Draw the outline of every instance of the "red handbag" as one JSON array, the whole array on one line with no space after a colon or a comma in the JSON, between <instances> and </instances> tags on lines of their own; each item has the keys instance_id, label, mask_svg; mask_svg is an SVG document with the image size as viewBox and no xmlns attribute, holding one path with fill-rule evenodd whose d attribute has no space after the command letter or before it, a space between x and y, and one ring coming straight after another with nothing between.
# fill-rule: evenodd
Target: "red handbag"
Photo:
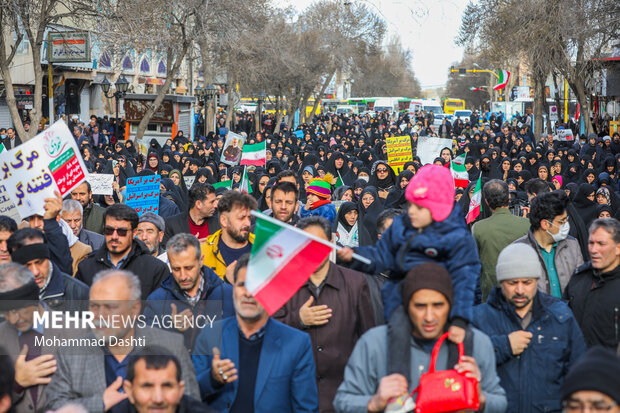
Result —
<instances>
[{"instance_id":1,"label":"red handbag","mask_svg":"<svg viewBox=\"0 0 620 413\"><path fill-rule=\"evenodd\" d=\"M442 343L448 337L449 333L445 333L440 338L435 345L432 352L429 370L420 377L419 385L411 394L418 393L415 411L417 413L439 413L458 412L464 410L469 410L478 411L480 406L477 385L478 387L478 380L470 377L466 377L464 373L460 373L455 369L435 371L437 357ZM464 355L464 347L462 343L458 343L459 359L460 361Z\"/></svg>"}]
</instances>

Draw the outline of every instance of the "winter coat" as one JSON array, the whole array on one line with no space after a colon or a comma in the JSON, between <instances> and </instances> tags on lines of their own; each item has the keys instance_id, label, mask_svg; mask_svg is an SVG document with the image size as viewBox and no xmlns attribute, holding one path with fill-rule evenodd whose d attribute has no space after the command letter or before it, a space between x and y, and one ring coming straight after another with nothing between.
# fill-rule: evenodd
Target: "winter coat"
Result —
<instances>
[{"instance_id":1,"label":"winter coat","mask_svg":"<svg viewBox=\"0 0 620 413\"><path fill-rule=\"evenodd\" d=\"M606 273L601 273L593 268L589 261L577 269L564 292L564 297L568 302L582 330L586 343L590 347L597 345L601 345L615 351L620 342L620 266Z\"/></svg>"},{"instance_id":2,"label":"winter coat","mask_svg":"<svg viewBox=\"0 0 620 413\"><path fill-rule=\"evenodd\" d=\"M141 295L142 299L146 299L150 294L160 286L161 282L167 278L170 273L168 267L165 263L150 255L148 249L141 241L134 239L130 250L124 261L119 269L130 271L139 278L141 287ZM78 270L76 278L90 286L95 276L99 271L113 269L113 266L109 259L107 245L92 253L78 265Z\"/></svg>"},{"instance_id":3,"label":"winter coat","mask_svg":"<svg viewBox=\"0 0 620 413\"><path fill-rule=\"evenodd\" d=\"M379 326L368 331L358 341L345 369L344 381L338 389L334 402L336 411L344 413L366 413L368 403L377 390L380 380L388 374L388 326ZM482 390L486 397L485 413L503 413L506 408L506 395L499 383L500 381L496 371L496 363L491 342L487 336L478 330L472 329L474 333L473 342L473 354L481 373L481 384ZM431 354L423 349L412 336L411 338L411 381L408 385L408 391L415 389L419 383L420 376L428 371L430 363ZM448 365L448 347L444 342L439 351L436 367L437 371L454 368Z\"/></svg>"},{"instance_id":4,"label":"winter coat","mask_svg":"<svg viewBox=\"0 0 620 413\"><path fill-rule=\"evenodd\" d=\"M148 296L144 313L147 319L151 320L156 316L170 315L172 311L171 304L176 304L178 314L186 309L191 309L195 319L197 315L207 315L215 321L231 316L235 314L232 298L232 286L223 282L210 268L202 266L201 275L205 281L204 288L199 302L194 306L190 305L173 276L171 275L161 283L161 286ZM183 334L186 347L191 350L200 331L200 328L190 328L181 334ZM203 320L199 323L209 323L209 320Z\"/></svg>"},{"instance_id":5,"label":"winter coat","mask_svg":"<svg viewBox=\"0 0 620 413\"><path fill-rule=\"evenodd\" d=\"M51 277L45 289L40 292L40 299L45 302L50 309L58 311L84 311L88 310L89 288L86 284L61 271L59 267L52 263L52 270Z\"/></svg>"},{"instance_id":6,"label":"winter coat","mask_svg":"<svg viewBox=\"0 0 620 413\"><path fill-rule=\"evenodd\" d=\"M103 234L104 223L103 218L105 208L102 207L92 202L91 202L90 206L85 207L83 213L83 227L88 230L99 234Z\"/></svg>"},{"instance_id":7,"label":"winter coat","mask_svg":"<svg viewBox=\"0 0 620 413\"><path fill-rule=\"evenodd\" d=\"M564 291L576 269L582 265L583 261L579 244L575 238L568 236L565 240L559 241L556 246L555 255L555 265L562 292ZM531 230L527 234L514 242L517 243L524 243L530 245L536 252L542 267L545 273L545 278L538 278L538 290L551 294L551 290L548 273L539 245L534 236Z\"/></svg>"},{"instance_id":8,"label":"winter coat","mask_svg":"<svg viewBox=\"0 0 620 413\"><path fill-rule=\"evenodd\" d=\"M333 203L328 203L315 208L308 211L303 205L299 212L301 219L309 216L320 216L328 220L331 226L336 220L337 216L337 212L335 207Z\"/></svg>"},{"instance_id":9,"label":"winter coat","mask_svg":"<svg viewBox=\"0 0 620 413\"><path fill-rule=\"evenodd\" d=\"M460 318L466 321L471 320L473 315L474 293L481 266L475 242L471 233L468 229L459 206L455 205L448 218L440 222L436 221L421 231L413 227L407 213L395 217L392 224L382 235L375 247L359 247L355 249L357 253L371 260L371 265L353 261L350 267L371 274L377 274L390 268L392 281L385 284L383 291L386 321L402 300L395 281L402 279L411 268L424 262L433 261L445 267L450 274L454 285L454 303L451 310L451 319Z\"/></svg>"},{"instance_id":10,"label":"winter coat","mask_svg":"<svg viewBox=\"0 0 620 413\"><path fill-rule=\"evenodd\" d=\"M329 270L323 287L317 296L315 286L308 280L282 308L275 313L273 317L277 320L308 333L312 340L317 379L317 385L319 392L319 407L321 413L334 412L332 403L338 387L343 379L346 363L353 350L355 343L366 331L375 325L375 319L368 285L364 276L360 273L329 263ZM318 326L303 326L299 314L299 310L310 297L314 298L312 306L327 305L334 313L327 324Z\"/></svg>"},{"instance_id":11,"label":"winter coat","mask_svg":"<svg viewBox=\"0 0 620 413\"><path fill-rule=\"evenodd\" d=\"M201 251L204 257L203 265L213 270L219 277L223 279L225 275L227 265L224 261L219 248L219 243L222 230L220 229L208 237L206 242L201 245ZM250 233L248 240L250 244L254 244L254 234Z\"/></svg>"},{"instance_id":12,"label":"winter coat","mask_svg":"<svg viewBox=\"0 0 620 413\"><path fill-rule=\"evenodd\" d=\"M183 395L174 413L215 413L216 411L202 402L187 395ZM130 403L129 399L125 399L113 407L109 411L109 413L138 413L138 411L133 404Z\"/></svg>"},{"instance_id":13,"label":"winter coat","mask_svg":"<svg viewBox=\"0 0 620 413\"><path fill-rule=\"evenodd\" d=\"M87 230L83 228L80 232L78 236L79 241L85 244L90 245L93 251L95 251L102 247L105 243L105 239L103 235Z\"/></svg>"},{"instance_id":14,"label":"winter coat","mask_svg":"<svg viewBox=\"0 0 620 413\"><path fill-rule=\"evenodd\" d=\"M514 215L510 212L508 208L498 208L493 211L491 216L475 223L472 227L472 232L479 252L481 264L480 282L482 295L481 300L485 302L493 287L497 285L496 272L496 266L498 257L501 251L507 246L523 235L527 234L530 225L528 220Z\"/></svg>"},{"instance_id":15,"label":"winter coat","mask_svg":"<svg viewBox=\"0 0 620 413\"><path fill-rule=\"evenodd\" d=\"M534 296L532 310L532 319L525 331L531 332L533 336L527 348L518 356L513 355L508 335L516 331L523 330L520 319L516 313L514 306L506 300L500 287L494 287L487 302L475 307L473 324L491 338L496 358L497 370L502 388L506 391L508 402L507 412L561 412L561 386L565 375L572 366L586 351L585 343L580 329L575 318L566 303L539 291Z\"/></svg>"}]
</instances>

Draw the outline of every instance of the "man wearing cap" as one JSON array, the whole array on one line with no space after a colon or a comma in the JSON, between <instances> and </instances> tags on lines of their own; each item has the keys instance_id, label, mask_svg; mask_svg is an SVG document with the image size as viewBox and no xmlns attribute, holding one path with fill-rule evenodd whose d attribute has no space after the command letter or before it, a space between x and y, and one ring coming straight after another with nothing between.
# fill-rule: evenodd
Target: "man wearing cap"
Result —
<instances>
[{"instance_id":1,"label":"man wearing cap","mask_svg":"<svg viewBox=\"0 0 620 413\"><path fill-rule=\"evenodd\" d=\"M612 352L597 345L588 351L573 367L567 374L562 386L561 393L565 413L583 413L586 407L593 412L620 413L620 359Z\"/></svg>"},{"instance_id":2,"label":"man wearing cap","mask_svg":"<svg viewBox=\"0 0 620 413\"><path fill-rule=\"evenodd\" d=\"M39 289L39 299L46 302L49 307L55 310L66 311L86 310L88 306L87 302L89 289L84 283L63 272L50 258L50 250L42 232L36 229L24 228L11 235L7 242L8 249L11 253L12 261L24 265L33 273Z\"/></svg>"},{"instance_id":3,"label":"man wearing cap","mask_svg":"<svg viewBox=\"0 0 620 413\"><path fill-rule=\"evenodd\" d=\"M432 350L437 340L447 331L449 313L455 297L450 276L442 266L432 261L412 267L402 284L402 299L404 304L398 307L390 319L389 324L373 328L365 333L356 344L345 370L344 379L333 402L337 412L381 412L397 398L413 391L419 384L420 376L429 371ZM456 345L446 341L440 347L436 370L452 369L456 365L457 370L477 379L480 404L479 410L488 413L506 411L506 398L504 390L500 387L495 365L495 357L490 339L483 332L471 327L467 331L464 345L466 355L459 361ZM410 329L411 333L405 340L394 340L394 330Z\"/></svg>"},{"instance_id":4,"label":"man wearing cap","mask_svg":"<svg viewBox=\"0 0 620 413\"><path fill-rule=\"evenodd\" d=\"M166 252L165 251L161 244L162 242L165 230L165 222L162 217L152 212L147 212L140 216L136 238L144 243L152 256L161 260L167 262Z\"/></svg>"},{"instance_id":5,"label":"man wearing cap","mask_svg":"<svg viewBox=\"0 0 620 413\"><path fill-rule=\"evenodd\" d=\"M584 353L586 349L582 333L571 311L566 303L537 289L537 282L544 274L537 252L529 245L524 243L512 243L499 254L496 270L497 281L501 284L492 290L486 303L475 307L473 324L490 336L495 352L498 374L508 399L508 412L523 412L534 408L541 411L561 411L560 387L566 373ZM528 374L528 372L544 372L544 374Z\"/></svg>"}]
</instances>

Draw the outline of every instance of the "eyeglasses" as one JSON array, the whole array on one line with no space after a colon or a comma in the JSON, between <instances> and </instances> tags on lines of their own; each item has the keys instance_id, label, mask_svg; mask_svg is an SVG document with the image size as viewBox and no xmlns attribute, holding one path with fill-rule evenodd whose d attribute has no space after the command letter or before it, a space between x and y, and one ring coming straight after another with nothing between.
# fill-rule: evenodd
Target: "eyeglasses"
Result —
<instances>
[{"instance_id":1,"label":"eyeglasses","mask_svg":"<svg viewBox=\"0 0 620 413\"><path fill-rule=\"evenodd\" d=\"M618 404L615 401L609 404L607 404L602 400L584 403L576 400L567 400L562 403L564 411L568 413L572 413L583 412L587 409L593 412L605 412L610 410Z\"/></svg>"},{"instance_id":2,"label":"eyeglasses","mask_svg":"<svg viewBox=\"0 0 620 413\"><path fill-rule=\"evenodd\" d=\"M124 228L117 228L106 226L104 230L105 235L109 236L114 234L115 231L119 236L123 237L126 236L130 229Z\"/></svg>"},{"instance_id":3,"label":"eyeglasses","mask_svg":"<svg viewBox=\"0 0 620 413\"><path fill-rule=\"evenodd\" d=\"M377 172L380 173L386 173L388 170L384 168L380 169L377 169Z\"/></svg>"}]
</instances>

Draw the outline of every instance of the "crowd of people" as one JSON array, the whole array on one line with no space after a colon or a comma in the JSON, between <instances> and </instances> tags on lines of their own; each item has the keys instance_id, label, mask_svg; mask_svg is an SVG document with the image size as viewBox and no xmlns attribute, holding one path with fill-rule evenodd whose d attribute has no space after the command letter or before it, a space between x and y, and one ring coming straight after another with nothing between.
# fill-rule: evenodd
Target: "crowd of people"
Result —
<instances>
[{"instance_id":1,"label":"crowd of people","mask_svg":"<svg viewBox=\"0 0 620 413\"><path fill-rule=\"evenodd\" d=\"M108 122L93 116L87 124L71 119L74 136L90 174L113 174L112 195L95 195L85 180L64 199L58 194L47 199L40 212L19 222L0 215L0 364L0 412L354 412L413 412L416 402L440 397L419 385L441 369L475 383L476 402L467 409L488 412L620 412L620 134L579 136L576 141L559 141L551 134L535 138L529 117L505 120L502 114L473 114L468 123L459 119L435 129L431 113L393 114L385 112L371 115L320 115L292 130L268 121L256 132L251 114L240 112L227 128L224 115L218 115L218 130L192 140L180 132L162 145L152 138L145 154L135 142L114 139ZM265 242L254 234L256 210L342 248L323 261L285 305L270 316L245 285L253 244ZM158 213L139 214L124 202L128 177L161 175ZM246 145L266 141L265 166L232 166L221 160L228 130L244 135ZM77 328L57 328L37 322L49 311L133 321L114 326L99 322ZM386 137L410 136L413 158L396 171L388 162ZM421 136L451 137L454 145L442 149L431 164L421 165L416 146ZM469 186L456 189L450 161L464 153ZM482 182L481 213L469 225L466 220L478 178ZM11 149L19 145L13 129L4 146ZM355 259L354 253L371 260L369 265ZM251 190L241 191L246 174Z\"/></svg>"}]
</instances>

